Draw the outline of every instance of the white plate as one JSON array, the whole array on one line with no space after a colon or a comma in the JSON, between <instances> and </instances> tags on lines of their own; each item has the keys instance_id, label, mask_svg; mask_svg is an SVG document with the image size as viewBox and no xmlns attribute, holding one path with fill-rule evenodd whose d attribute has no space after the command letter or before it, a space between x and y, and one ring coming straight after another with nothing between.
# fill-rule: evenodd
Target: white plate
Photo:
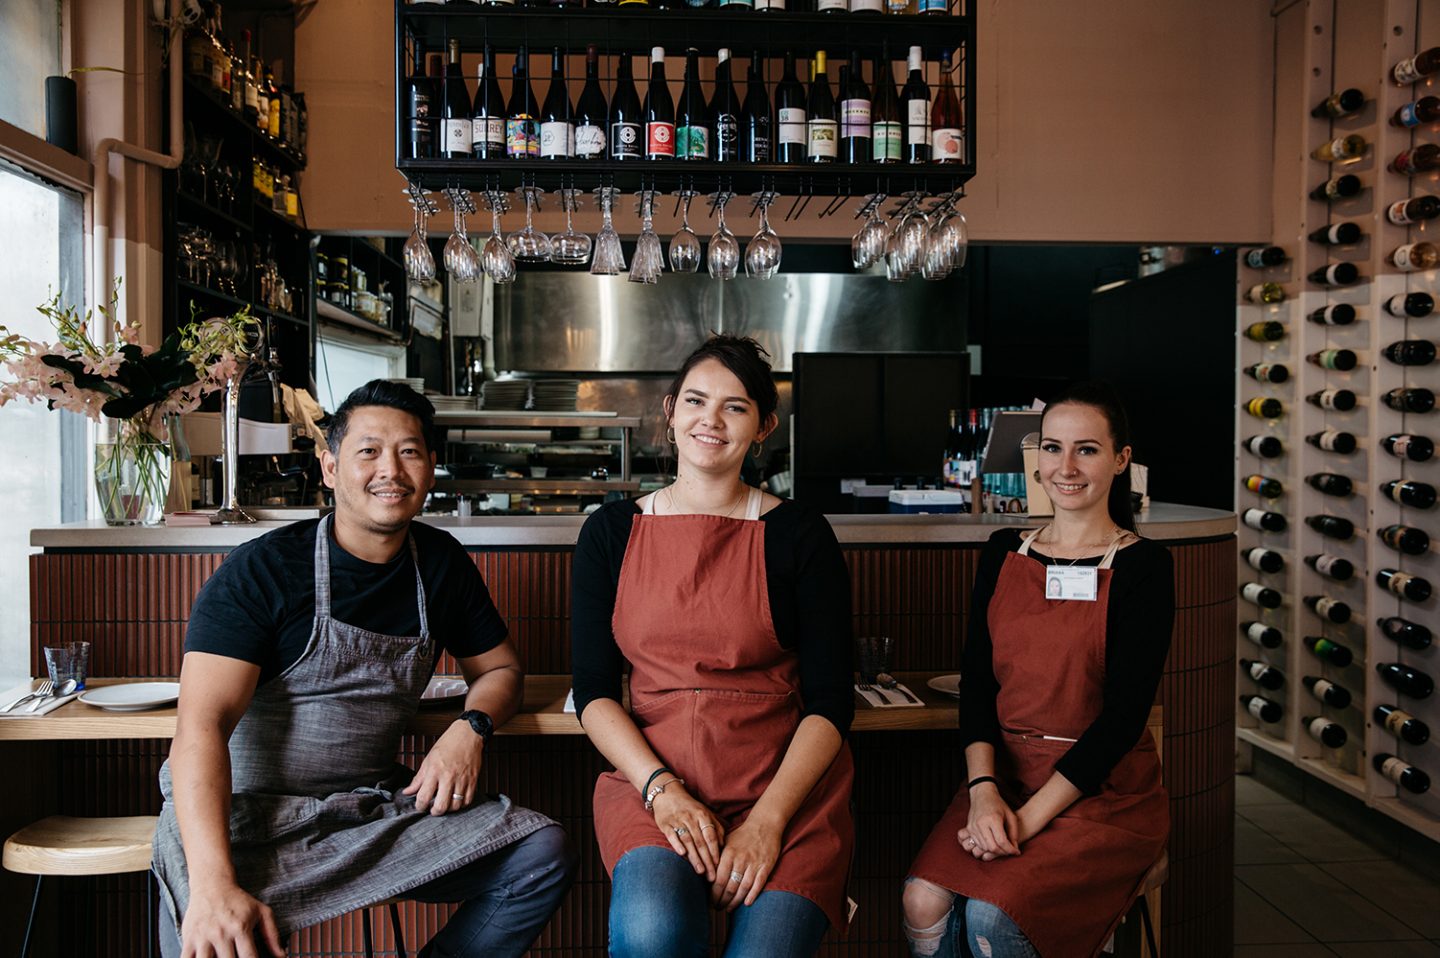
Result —
<instances>
[{"instance_id":1,"label":"white plate","mask_svg":"<svg viewBox=\"0 0 1440 958\"><path fill-rule=\"evenodd\" d=\"M464 679L454 676L433 676L421 697L421 702L425 705L431 705L450 702L454 700L462 699L467 693L468 687Z\"/></svg>"},{"instance_id":2,"label":"white plate","mask_svg":"<svg viewBox=\"0 0 1440 958\"><path fill-rule=\"evenodd\" d=\"M961 676L958 674L938 676L927 681L927 685L932 689L955 698L959 698L959 688Z\"/></svg>"},{"instance_id":3,"label":"white plate","mask_svg":"<svg viewBox=\"0 0 1440 958\"><path fill-rule=\"evenodd\" d=\"M136 711L154 708L170 704L178 700L180 689L179 682L142 682L100 687L82 692L78 697L80 701L89 705L112 711Z\"/></svg>"}]
</instances>

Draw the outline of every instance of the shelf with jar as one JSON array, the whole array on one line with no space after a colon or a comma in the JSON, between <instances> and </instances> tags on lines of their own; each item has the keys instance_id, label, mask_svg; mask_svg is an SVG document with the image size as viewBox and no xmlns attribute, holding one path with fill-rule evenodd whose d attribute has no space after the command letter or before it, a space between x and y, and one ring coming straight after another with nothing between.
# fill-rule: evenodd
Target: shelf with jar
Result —
<instances>
[{"instance_id":1,"label":"shelf with jar","mask_svg":"<svg viewBox=\"0 0 1440 958\"><path fill-rule=\"evenodd\" d=\"M403 340L409 336L408 288L402 263L394 255L398 241L390 238L367 238L321 234L313 256L317 312L320 318L385 338Z\"/></svg>"}]
</instances>

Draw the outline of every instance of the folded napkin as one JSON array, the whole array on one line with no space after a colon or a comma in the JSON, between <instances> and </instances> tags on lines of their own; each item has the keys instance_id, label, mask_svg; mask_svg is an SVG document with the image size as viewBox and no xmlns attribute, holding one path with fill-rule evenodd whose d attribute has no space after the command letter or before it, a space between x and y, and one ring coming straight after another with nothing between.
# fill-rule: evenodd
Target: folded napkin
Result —
<instances>
[{"instance_id":1,"label":"folded napkin","mask_svg":"<svg viewBox=\"0 0 1440 958\"><path fill-rule=\"evenodd\" d=\"M911 707L923 707L924 703L903 684L898 684L894 689L882 689L878 686L872 685L870 691L862 691L857 684L854 691L871 707L878 708Z\"/></svg>"},{"instance_id":2,"label":"folded napkin","mask_svg":"<svg viewBox=\"0 0 1440 958\"><path fill-rule=\"evenodd\" d=\"M8 712L0 712L0 719L17 718L31 718L48 713L77 697L84 690L78 690L68 695L44 700L44 704L32 712L28 709L34 703L33 699L24 702ZM0 705L6 704L34 689L34 682L26 682L0 694Z\"/></svg>"}]
</instances>

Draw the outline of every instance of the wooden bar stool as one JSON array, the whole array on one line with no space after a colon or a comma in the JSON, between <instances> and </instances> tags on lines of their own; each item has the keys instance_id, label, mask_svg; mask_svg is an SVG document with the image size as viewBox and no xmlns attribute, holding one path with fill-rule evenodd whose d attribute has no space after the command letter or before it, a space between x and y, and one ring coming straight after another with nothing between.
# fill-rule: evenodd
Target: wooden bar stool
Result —
<instances>
[{"instance_id":1,"label":"wooden bar stool","mask_svg":"<svg viewBox=\"0 0 1440 958\"><path fill-rule=\"evenodd\" d=\"M379 906L388 906L392 929L395 939L398 958L407 958L407 954L400 919L398 905L401 899L392 898L362 908L362 928L364 952L365 958L373 958L372 928L369 909Z\"/></svg>"},{"instance_id":2,"label":"wooden bar stool","mask_svg":"<svg viewBox=\"0 0 1440 958\"><path fill-rule=\"evenodd\" d=\"M90 818L51 816L34 823L14 833L4 842L2 867L13 872L36 875L35 889L20 958L27 956L40 896L42 879L46 876L106 875L150 871L153 839L157 816ZM147 954L153 955L153 889L147 876Z\"/></svg>"}]
</instances>

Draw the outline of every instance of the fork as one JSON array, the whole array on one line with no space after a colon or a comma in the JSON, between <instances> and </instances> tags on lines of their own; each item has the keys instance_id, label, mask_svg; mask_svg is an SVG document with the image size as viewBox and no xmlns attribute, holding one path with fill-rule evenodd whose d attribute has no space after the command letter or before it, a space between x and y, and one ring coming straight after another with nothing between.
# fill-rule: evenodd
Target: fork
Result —
<instances>
[{"instance_id":1,"label":"fork","mask_svg":"<svg viewBox=\"0 0 1440 958\"><path fill-rule=\"evenodd\" d=\"M886 704L891 703L883 690L868 683L858 683L857 688L863 692L873 692Z\"/></svg>"},{"instance_id":2,"label":"fork","mask_svg":"<svg viewBox=\"0 0 1440 958\"><path fill-rule=\"evenodd\" d=\"M55 686L52 680L44 680L34 694L34 698L27 707L26 711L33 712L48 698L53 697Z\"/></svg>"},{"instance_id":3,"label":"fork","mask_svg":"<svg viewBox=\"0 0 1440 958\"><path fill-rule=\"evenodd\" d=\"M0 708L0 712L9 712L22 703L53 690L53 683L48 679L42 681L37 688L7 704Z\"/></svg>"}]
</instances>

